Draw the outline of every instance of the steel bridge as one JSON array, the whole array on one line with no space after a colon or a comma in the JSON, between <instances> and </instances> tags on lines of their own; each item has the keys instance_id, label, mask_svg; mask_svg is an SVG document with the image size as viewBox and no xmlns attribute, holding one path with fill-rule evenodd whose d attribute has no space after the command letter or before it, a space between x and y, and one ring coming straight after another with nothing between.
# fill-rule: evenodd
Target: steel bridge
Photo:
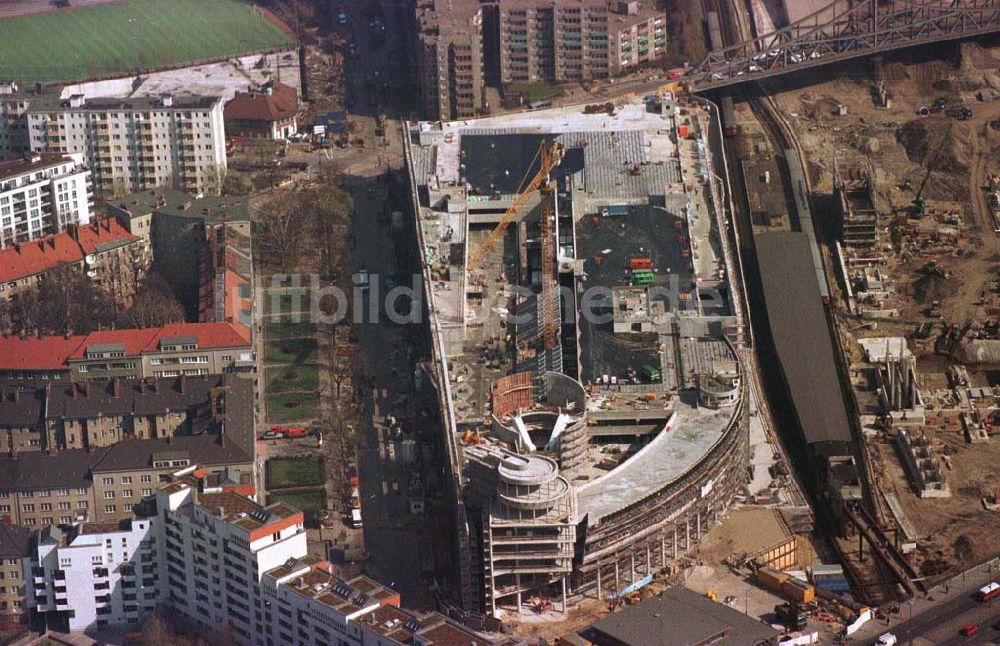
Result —
<instances>
[{"instance_id":1,"label":"steel bridge","mask_svg":"<svg viewBox=\"0 0 1000 646\"><path fill-rule=\"evenodd\" d=\"M912 46L992 33L1000 31L1000 0L832 0L829 5L777 31L731 46L714 50L686 76L692 90L698 92L775 76L794 71Z\"/></svg>"}]
</instances>

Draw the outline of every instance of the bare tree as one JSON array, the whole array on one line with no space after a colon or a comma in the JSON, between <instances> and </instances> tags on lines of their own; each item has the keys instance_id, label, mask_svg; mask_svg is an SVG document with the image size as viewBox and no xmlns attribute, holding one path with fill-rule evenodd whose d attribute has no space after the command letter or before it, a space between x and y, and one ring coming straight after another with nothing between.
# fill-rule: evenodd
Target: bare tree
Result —
<instances>
[{"instance_id":1,"label":"bare tree","mask_svg":"<svg viewBox=\"0 0 1000 646\"><path fill-rule=\"evenodd\" d=\"M143 287L134 297L131 306L125 315L125 320L128 325L139 328L150 328L184 320L184 309L166 280L157 273L151 273Z\"/></svg>"},{"instance_id":2,"label":"bare tree","mask_svg":"<svg viewBox=\"0 0 1000 646\"><path fill-rule=\"evenodd\" d=\"M284 267L296 256L300 248L302 239L302 225L299 215L299 200L289 198L289 196L268 200L259 211L260 234L256 240L264 262Z\"/></svg>"}]
</instances>

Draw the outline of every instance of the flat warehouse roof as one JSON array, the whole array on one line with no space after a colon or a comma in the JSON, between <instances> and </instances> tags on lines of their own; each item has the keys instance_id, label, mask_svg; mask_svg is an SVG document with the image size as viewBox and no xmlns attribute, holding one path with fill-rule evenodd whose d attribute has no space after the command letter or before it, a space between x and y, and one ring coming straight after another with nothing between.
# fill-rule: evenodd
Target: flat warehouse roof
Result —
<instances>
[{"instance_id":1,"label":"flat warehouse roof","mask_svg":"<svg viewBox=\"0 0 1000 646\"><path fill-rule=\"evenodd\" d=\"M842 393L837 375L833 343L823 306L807 235L799 232L770 232L755 235L755 242L766 303L769 325L781 366L807 442L813 444L836 442L850 443L852 439Z\"/></svg>"}]
</instances>

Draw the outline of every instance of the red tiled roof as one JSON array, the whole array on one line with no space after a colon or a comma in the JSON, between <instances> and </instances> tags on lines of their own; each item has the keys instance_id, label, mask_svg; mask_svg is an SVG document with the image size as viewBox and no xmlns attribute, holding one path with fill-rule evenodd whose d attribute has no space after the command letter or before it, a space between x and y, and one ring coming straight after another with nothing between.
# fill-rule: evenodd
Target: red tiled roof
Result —
<instances>
[{"instance_id":1,"label":"red tiled roof","mask_svg":"<svg viewBox=\"0 0 1000 646\"><path fill-rule=\"evenodd\" d=\"M158 333L152 344L144 350L148 352L153 352L159 349L159 341L164 338L193 336L197 337L199 349L244 346L250 344L250 336L249 329L245 326L228 322L210 323L179 323L169 324L159 329Z\"/></svg>"},{"instance_id":2,"label":"red tiled roof","mask_svg":"<svg viewBox=\"0 0 1000 646\"><path fill-rule=\"evenodd\" d=\"M100 246L122 241L137 241L139 237L133 235L115 219L107 218L90 226L78 228L78 241L86 254L94 253Z\"/></svg>"},{"instance_id":3,"label":"red tiled roof","mask_svg":"<svg viewBox=\"0 0 1000 646\"><path fill-rule=\"evenodd\" d=\"M105 344L124 344L126 357L159 351L159 344L162 339L182 337L196 337L199 349L212 349L247 346L250 342L250 330L243 324L224 322L220 323L179 323L169 324L160 328L103 330L67 338L61 336L35 337L0 337L0 370L11 371L51 371L68 369L68 360L84 358L87 347Z\"/></svg>"},{"instance_id":4,"label":"red tiled roof","mask_svg":"<svg viewBox=\"0 0 1000 646\"><path fill-rule=\"evenodd\" d=\"M135 356L140 354L153 342L159 330L155 328L148 329L124 329L95 331L85 336L77 349L69 358L74 359L84 358L87 348L95 345L114 344L123 344L125 356Z\"/></svg>"},{"instance_id":5,"label":"red tiled roof","mask_svg":"<svg viewBox=\"0 0 1000 646\"><path fill-rule=\"evenodd\" d=\"M79 227L63 233L47 236L31 242L15 244L0 251L0 282L15 281L66 265L82 262L86 255L94 252L99 246L118 242L139 240L114 220L105 220L85 227ZM78 232L74 239L73 231Z\"/></svg>"},{"instance_id":6,"label":"red tiled roof","mask_svg":"<svg viewBox=\"0 0 1000 646\"><path fill-rule=\"evenodd\" d=\"M295 88L279 82L271 82L272 93L268 94L263 90L247 92L237 92L234 98L224 106L224 118L228 120L267 121L276 121L293 117L297 114L298 110L297 92Z\"/></svg>"},{"instance_id":7,"label":"red tiled roof","mask_svg":"<svg viewBox=\"0 0 1000 646\"><path fill-rule=\"evenodd\" d=\"M28 337L23 339L15 336L9 337L0 337L0 369L9 370L38 371L67 370L67 360L76 350L86 337L82 336L61 337Z\"/></svg>"}]
</instances>

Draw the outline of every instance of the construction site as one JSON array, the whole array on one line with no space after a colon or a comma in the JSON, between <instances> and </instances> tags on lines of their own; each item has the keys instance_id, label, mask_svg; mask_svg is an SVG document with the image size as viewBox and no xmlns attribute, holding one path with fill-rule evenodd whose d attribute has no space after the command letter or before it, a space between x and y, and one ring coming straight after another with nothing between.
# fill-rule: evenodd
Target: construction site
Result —
<instances>
[{"instance_id":1,"label":"construction site","mask_svg":"<svg viewBox=\"0 0 1000 646\"><path fill-rule=\"evenodd\" d=\"M918 580L917 590L996 553L993 538L999 530L996 436L1000 387L1000 283L997 279L1000 238L997 233L1000 106L998 97L1000 50L988 44L969 42L929 48L918 57L889 56L860 65L804 74L792 84L774 83L763 88L768 99L737 100L725 125L746 185L753 232L758 240L775 232L812 230L824 269L817 280L847 396L841 438L850 468L828 464L834 488L861 523L846 519L838 542L858 595L875 603L892 600L891 593L876 591L903 579ZM812 205L809 223L794 206L799 182L792 177L787 188L778 180L803 160L801 184ZM891 544L885 560L897 562L897 572L871 573L879 533ZM859 541L860 526L874 533Z\"/></svg>"},{"instance_id":2,"label":"construction site","mask_svg":"<svg viewBox=\"0 0 1000 646\"><path fill-rule=\"evenodd\" d=\"M722 134L706 105L665 92L606 105L552 109L459 122L409 123L406 146L433 360L424 365L421 386L438 404L443 452L449 468L458 550L455 573L463 607L491 617L562 616L581 602L623 598L660 575L674 570L737 499L747 499L750 479L749 399L742 352L745 330L740 288L729 281L736 263L727 234L718 164L710 151Z\"/></svg>"}]
</instances>

